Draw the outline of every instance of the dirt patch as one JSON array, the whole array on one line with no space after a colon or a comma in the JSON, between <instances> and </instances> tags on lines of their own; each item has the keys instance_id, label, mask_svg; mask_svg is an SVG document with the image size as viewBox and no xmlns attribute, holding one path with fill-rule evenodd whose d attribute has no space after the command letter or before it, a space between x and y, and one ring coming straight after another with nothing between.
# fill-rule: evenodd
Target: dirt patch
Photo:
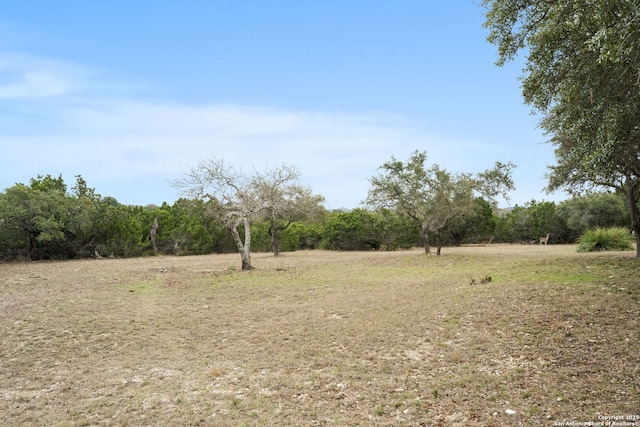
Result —
<instances>
[{"instance_id":1,"label":"dirt patch","mask_svg":"<svg viewBox=\"0 0 640 427\"><path fill-rule=\"evenodd\" d=\"M277 258L265 253L253 255L254 271L241 272L239 255L226 255L0 264L0 420L3 425L83 426L264 425L450 425L456 426L545 425L568 421L597 422L600 416L640 414L640 291L638 281L640 265L629 253L576 254L574 246L494 246L447 249L442 257L426 257L421 251L340 253L319 251L287 253Z\"/></svg>"}]
</instances>

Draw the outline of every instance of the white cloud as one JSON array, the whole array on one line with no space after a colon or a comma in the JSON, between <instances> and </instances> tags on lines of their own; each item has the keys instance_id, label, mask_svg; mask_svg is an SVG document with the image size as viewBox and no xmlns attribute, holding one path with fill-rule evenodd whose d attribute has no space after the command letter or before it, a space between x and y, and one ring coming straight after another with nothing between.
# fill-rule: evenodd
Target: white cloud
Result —
<instances>
[{"instance_id":1,"label":"white cloud","mask_svg":"<svg viewBox=\"0 0 640 427\"><path fill-rule=\"evenodd\" d=\"M0 54L0 99L15 98L28 98L58 96L70 93L80 87L86 70L61 61L46 60L25 55L21 55L4 52Z\"/></svg>"},{"instance_id":2,"label":"white cloud","mask_svg":"<svg viewBox=\"0 0 640 427\"><path fill-rule=\"evenodd\" d=\"M98 103L86 103L81 107L52 112L56 119L56 128L49 132L28 135L28 129L12 139L13 170L29 171L32 176L43 173L62 173L70 180L76 173L102 182L136 180L176 179L189 167L204 158L219 156L248 171L285 163L297 165L302 170L305 183L329 198L332 192L332 204L353 206L366 196L367 178L373 174L376 168L393 154L404 156L428 143L426 135L413 135L406 130L406 122L398 118L382 114L337 114L284 110L275 108L243 106L194 105L115 101ZM1 135L0 140L9 140Z\"/></svg>"},{"instance_id":3,"label":"white cloud","mask_svg":"<svg viewBox=\"0 0 640 427\"><path fill-rule=\"evenodd\" d=\"M10 114L0 119L0 187L5 188L41 174L63 175L69 185L74 175L81 174L98 192L128 203L158 203L175 200L178 194L166 182L180 177L185 170L202 159L217 155L247 171L285 163L297 165L303 173L303 182L325 196L331 208L356 207L366 196L369 185L368 178L393 155L404 160L416 149L427 151L429 163L436 163L454 172L477 172L491 167L496 160L517 162L517 155L524 155L521 148L484 141L476 136L453 138L449 135L437 135L426 125L390 114L378 112L353 113L293 110L264 106L197 104L138 99L128 96L104 95L104 89L116 88L94 78L96 73L88 69L63 62L44 60L23 55L0 54L0 106ZM541 188L545 162L526 150L526 161L536 162L536 169L517 170L518 174L529 181L526 186ZM526 200L540 196L525 194Z\"/></svg>"}]
</instances>

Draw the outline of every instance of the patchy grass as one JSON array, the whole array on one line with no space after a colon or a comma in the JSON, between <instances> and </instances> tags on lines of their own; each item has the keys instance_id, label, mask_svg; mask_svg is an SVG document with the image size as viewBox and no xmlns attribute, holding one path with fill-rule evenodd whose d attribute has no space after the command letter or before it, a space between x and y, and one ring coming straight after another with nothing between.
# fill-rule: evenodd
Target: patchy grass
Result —
<instances>
[{"instance_id":1,"label":"patchy grass","mask_svg":"<svg viewBox=\"0 0 640 427\"><path fill-rule=\"evenodd\" d=\"M574 246L494 246L450 248L440 257L427 257L419 251L347 253L317 251L288 253L276 258L264 253L253 255L256 270L240 272L238 255L0 264L0 424L6 425L79 426L121 425L156 426L372 425L381 426L448 425L459 426L546 425L568 421L598 421L598 415L637 415L640 407L640 262L627 252L577 254Z\"/></svg>"}]
</instances>

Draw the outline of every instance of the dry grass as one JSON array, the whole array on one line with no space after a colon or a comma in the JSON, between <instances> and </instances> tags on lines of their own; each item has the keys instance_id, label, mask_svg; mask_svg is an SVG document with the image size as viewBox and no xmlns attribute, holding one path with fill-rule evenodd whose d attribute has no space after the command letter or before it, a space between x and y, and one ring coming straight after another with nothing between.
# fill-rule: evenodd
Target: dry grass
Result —
<instances>
[{"instance_id":1,"label":"dry grass","mask_svg":"<svg viewBox=\"0 0 640 427\"><path fill-rule=\"evenodd\" d=\"M276 259L266 253L253 256L255 271L241 272L238 255L0 264L0 424L8 426L34 425L49 426L266 426L270 425L403 426L432 425L455 426L550 425L567 421L598 421L598 415L640 414L640 263L629 253L577 254L573 246L495 246L446 249L442 257L426 257L420 251L343 253L323 251L287 253Z\"/></svg>"}]
</instances>

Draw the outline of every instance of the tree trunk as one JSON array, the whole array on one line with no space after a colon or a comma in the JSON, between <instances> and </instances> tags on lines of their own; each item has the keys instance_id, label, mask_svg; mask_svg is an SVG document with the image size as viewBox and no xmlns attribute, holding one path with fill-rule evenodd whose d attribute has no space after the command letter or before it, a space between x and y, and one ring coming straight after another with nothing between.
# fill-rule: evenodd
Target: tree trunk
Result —
<instances>
[{"instance_id":1,"label":"tree trunk","mask_svg":"<svg viewBox=\"0 0 640 427\"><path fill-rule=\"evenodd\" d=\"M159 226L158 222L158 218L156 217L153 222L152 229L151 227L150 233L150 237L152 244L154 252L158 252L158 248L156 242L156 238L157 230Z\"/></svg>"},{"instance_id":2,"label":"tree trunk","mask_svg":"<svg viewBox=\"0 0 640 427\"><path fill-rule=\"evenodd\" d=\"M638 185L632 182L630 177L626 179L629 184L627 188L627 196L629 207L630 217L633 231L635 236L636 244L636 258L640 258L640 211L638 207L639 200L638 199L638 195L640 192L638 190Z\"/></svg>"},{"instance_id":3,"label":"tree trunk","mask_svg":"<svg viewBox=\"0 0 640 427\"><path fill-rule=\"evenodd\" d=\"M248 270L253 269L251 262L250 256L251 236L251 222L246 216L243 220L244 230L244 249L242 252L242 261L243 259L242 268L244 270Z\"/></svg>"},{"instance_id":4,"label":"tree trunk","mask_svg":"<svg viewBox=\"0 0 640 427\"><path fill-rule=\"evenodd\" d=\"M273 253L275 257L278 257L279 255L279 246L278 241L276 236L272 235L271 238L271 244Z\"/></svg>"},{"instance_id":5,"label":"tree trunk","mask_svg":"<svg viewBox=\"0 0 640 427\"><path fill-rule=\"evenodd\" d=\"M237 229L238 228L234 226L230 226L229 229L232 235L237 246L239 252L241 256L242 264L242 270L250 270L254 268L251 266L250 251L250 222L248 225L246 220L245 223L245 239L244 244Z\"/></svg>"},{"instance_id":6,"label":"tree trunk","mask_svg":"<svg viewBox=\"0 0 640 427\"><path fill-rule=\"evenodd\" d=\"M437 248L436 255L439 256L441 255L442 241L442 239L439 233L436 237L437 241Z\"/></svg>"},{"instance_id":7,"label":"tree trunk","mask_svg":"<svg viewBox=\"0 0 640 427\"><path fill-rule=\"evenodd\" d=\"M33 257L36 251L36 244L37 240L35 236L31 233L29 233L28 237L28 241L26 247L26 257L29 261L33 260Z\"/></svg>"},{"instance_id":8,"label":"tree trunk","mask_svg":"<svg viewBox=\"0 0 640 427\"><path fill-rule=\"evenodd\" d=\"M252 270L253 268L251 264L250 254L246 249L241 251L242 266L242 270Z\"/></svg>"},{"instance_id":9,"label":"tree trunk","mask_svg":"<svg viewBox=\"0 0 640 427\"><path fill-rule=\"evenodd\" d=\"M269 233L271 240L271 245L273 254L275 257L279 256L279 251L278 236L281 229L279 229L276 225L272 223L269 228Z\"/></svg>"},{"instance_id":10,"label":"tree trunk","mask_svg":"<svg viewBox=\"0 0 640 427\"><path fill-rule=\"evenodd\" d=\"M428 235L428 229L425 225L421 225L420 229L423 241L424 248L426 254L430 254L431 250L430 249L430 245Z\"/></svg>"}]
</instances>

